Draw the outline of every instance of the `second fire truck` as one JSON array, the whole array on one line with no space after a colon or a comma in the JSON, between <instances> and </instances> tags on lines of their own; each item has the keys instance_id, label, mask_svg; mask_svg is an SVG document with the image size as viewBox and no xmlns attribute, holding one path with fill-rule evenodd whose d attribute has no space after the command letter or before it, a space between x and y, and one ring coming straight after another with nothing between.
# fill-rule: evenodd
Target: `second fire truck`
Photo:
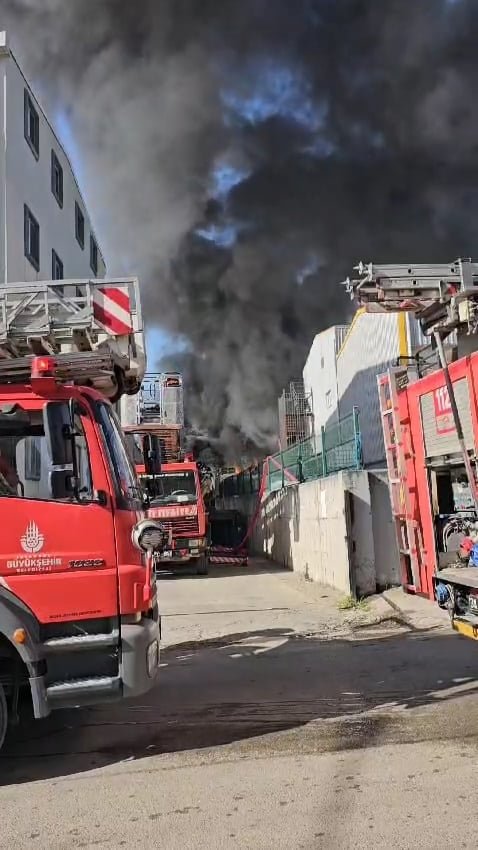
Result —
<instances>
[{"instance_id":1,"label":"second fire truck","mask_svg":"<svg viewBox=\"0 0 478 850\"><path fill-rule=\"evenodd\" d=\"M418 319L431 344L427 359L418 358L402 362L378 378L378 385L392 509L400 557L403 588L409 592L425 594L449 611L453 628L465 636L478 639L478 498L477 474L478 454L478 264L467 259L448 264L426 265L358 265L353 281L346 281L349 292L370 312L409 312Z\"/></svg>"},{"instance_id":2,"label":"second fire truck","mask_svg":"<svg viewBox=\"0 0 478 850\"><path fill-rule=\"evenodd\" d=\"M198 575L206 575L208 571L208 516L204 490L209 481L202 478L199 464L183 450L184 426L182 377L179 373L146 374L139 394L134 404L122 403L122 420L131 455L135 462L137 473L150 497L149 517L159 520L171 534L171 546L164 549L156 558L156 570L186 567L195 569ZM147 472L148 455L153 455L161 465L155 476Z\"/></svg>"}]
</instances>

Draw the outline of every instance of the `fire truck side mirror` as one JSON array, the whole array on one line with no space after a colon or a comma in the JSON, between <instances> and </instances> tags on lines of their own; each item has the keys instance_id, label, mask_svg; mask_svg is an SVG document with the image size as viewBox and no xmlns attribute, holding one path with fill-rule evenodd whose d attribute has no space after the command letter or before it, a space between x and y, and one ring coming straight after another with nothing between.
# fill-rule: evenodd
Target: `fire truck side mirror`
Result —
<instances>
[{"instance_id":1,"label":"fire truck side mirror","mask_svg":"<svg viewBox=\"0 0 478 850\"><path fill-rule=\"evenodd\" d=\"M145 468L147 474L153 476L159 475L161 472L161 448L159 439L155 435L145 434L143 444L143 448Z\"/></svg>"},{"instance_id":2,"label":"fire truck side mirror","mask_svg":"<svg viewBox=\"0 0 478 850\"><path fill-rule=\"evenodd\" d=\"M64 402L47 402L43 411L43 421L50 462L49 477L49 488L51 497L56 500L71 498L74 488L75 465L73 451L71 412L69 404Z\"/></svg>"},{"instance_id":3,"label":"fire truck side mirror","mask_svg":"<svg viewBox=\"0 0 478 850\"><path fill-rule=\"evenodd\" d=\"M71 499L72 493L72 476L71 471L55 469L57 470L50 470L49 477L49 487L51 498L57 500Z\"/></svg>"},{"instance_id":4,"label":"fire truck side mirror","mask_svg":"<svg viewBox=\"0 0 478 850\"><path fill-rule=\"evenodd\" d=\"M43 421L49 456L53 468L64 467L70 467L70 475L73 464L73 447L70 435L72 426L70 409L68 403L62 402L47 402L43 410Z\"/></svg>"}]
</instances>

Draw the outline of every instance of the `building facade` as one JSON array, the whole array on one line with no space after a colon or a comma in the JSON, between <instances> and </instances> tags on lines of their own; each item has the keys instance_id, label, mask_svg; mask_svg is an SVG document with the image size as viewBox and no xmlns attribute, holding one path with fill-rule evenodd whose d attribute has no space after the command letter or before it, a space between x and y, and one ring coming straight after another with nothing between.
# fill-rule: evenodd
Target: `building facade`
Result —
<instances>
[{"instance_id":1,"label":"building facade","mask_svg":"<svg viewBox=\"0 0 478 850\"><path fill-rule=\"evenodd\" d=\"M348 325L333 326L315 336L303 372L303 379L306 394L310 396L313 415L314 434L319 435L323 427L337 421L339 409L337 378L337 355L348 330Z\"/></svg>"},{"instance_id":2,"label":"building facade","mask_svg":"<svg viewBox=\"0 0 478 850\"><path fill-rule=\"evenodd\" d=\"M358 409L364 465L370 468L383 468L386 463L377 385L377 376L398 363L399 359L414 356L428 341L421 331L418 322L408 313L368 313L363 309L358 309L350 326L333 326L315 337L303 373L305 388L311 393L315 435L319 435L322 428L332 425L352 414L354 408Z\"/></svg>"},{"instance_id":3,"label":"building facade","mask_svg":"<svg viewBox=\"0 0 478 850\"><path fill-rule=\"evenodd\" d=\"M105 277L105 263L85 204L68 157L8 46L6 32L0 34L0 283L19 281Z\"/></svg>"},{"instance_id":4,"label":"building facade","mask_svg":"<svg viewBox=\"0 0 478 850\"><path fill-rule=\"evenodd\" d=\"M410 356L410 348L406 314L388 313L367 313L361 309L358 310L337 354L337 381L340 417L344 417L351 413L354 407L358 408L361 434L363 459L366 466L379 468L385 466L385 453L377 384L377 376L397 364L398 358Z\"/></svg>"}]
</instances>

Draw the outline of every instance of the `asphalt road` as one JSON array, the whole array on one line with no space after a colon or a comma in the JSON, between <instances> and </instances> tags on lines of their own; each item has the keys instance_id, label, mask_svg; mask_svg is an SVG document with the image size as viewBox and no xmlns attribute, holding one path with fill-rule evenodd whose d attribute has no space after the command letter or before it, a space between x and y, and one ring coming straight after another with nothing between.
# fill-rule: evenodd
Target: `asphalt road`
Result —
<instances>
[{"instance_id":1,"label":"asphalt road","mask_svg":"<svg viewBox=\"0 0 478 850\"><path fill-rule=\"evenodd\" d=\"M298 634L296 612L286 627L250 628L237 632L237 610L233 638L224 637L214 646L164 651L160 684L154 692L134 703L58 714L47 721L23 727L0 760L0 848L163 848L167 850L204 848L321 848L335 850L351 848L439 848L476 846L476 760L478 753L477 646L445 631L369 629L355 634L321 632L307 639ZM260 578L268 597L262 607L288 608L281 574ZM193 581L179 580L170 592L178 602L192 594ZM289 599L291 612L299 610L296 588ZM213 577L208 580L211 599L215 594ZM282 604L273 606L276 590ZM308 620L311 606L304 597Z\"/></svg>"}]
</instances>

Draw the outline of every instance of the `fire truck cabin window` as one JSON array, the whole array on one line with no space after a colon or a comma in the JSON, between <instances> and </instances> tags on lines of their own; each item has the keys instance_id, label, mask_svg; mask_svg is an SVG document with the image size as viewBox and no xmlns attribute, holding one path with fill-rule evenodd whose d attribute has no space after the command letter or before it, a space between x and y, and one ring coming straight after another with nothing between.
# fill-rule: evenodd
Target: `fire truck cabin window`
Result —
<instances>
[{"instance_id":1,"label":"fire truck cabin window","mask_svg":"<svg viewBox=\"0 0 478 850\"><path fill-rule=\"evenodd\" d=\"M0 412L0 497L51 500L49 484L49 476L51 465L43 425L42 411L33 411L21 410L14 415ZM77 436L75 442L76 446L79 481L79 499L87 501L92 498L92 486L88 448L80 416L76 414L75 425ZM72 493L68 501L75 499Z\"/></svg>"}]
</instances>

